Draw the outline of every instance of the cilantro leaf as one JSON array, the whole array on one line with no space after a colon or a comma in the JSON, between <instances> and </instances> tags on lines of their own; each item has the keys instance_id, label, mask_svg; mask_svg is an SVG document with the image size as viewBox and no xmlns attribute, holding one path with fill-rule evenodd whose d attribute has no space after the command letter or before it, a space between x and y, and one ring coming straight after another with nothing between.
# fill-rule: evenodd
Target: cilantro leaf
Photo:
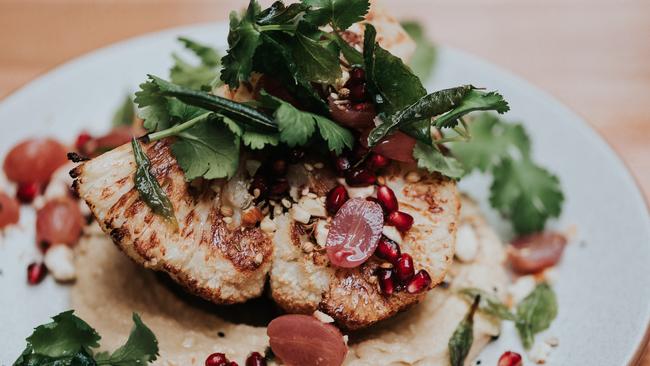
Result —
<instances>
[{"instance_id":1,"label":"cilantro leaf","mask_svg":"<svg viewBox=\"0 0 650 366\"><path fill-rule=\"evenodd\" d=\"M279 145L279 135L275 134L261 133L253 131L245 131L241 136L243 144L254 150L258 150L262 149L268 145L275 146Z\"/></svg>"},{"instance_id":2,"label":"cilantro leaf","mask_svg":"<svg viewBox=\"0 0 650 366\"><path fill-rule=\"evenodd\" d=\"M255 0L251 0L247 9L241 19L236 12L231 12L230 17L230 30L228 36L229 49L221 61L223 68L221 72L221 79L233 89L238 87L240 82L248 80L252 71L253 63L253 58L256 49L261 42L260 37L260 33L255 24L256 16L259 11L259 6Z\"/></svg>"},{"instance_id":3,"label":"cilantro leaf","mask_svg":"<svg viewBox=\"0 0 650 366\"><path fill-rule=\"evenodd\" d=\"M541 283L525 298L518 304L516 314L517 318L515 324L525 349L530 349L534 343L534 335L544 330L548 329L551 323L556 317L558 313L558 305L555 293L549 285L545 283Z\"/></svg>"},{"instance_id":4,"label":"cilantro leaf","mask_svg":"<svg viewBox=\"0 0 650 366\"><path fill-rule=\"evenodd\" d=\"M468 172L477 169L483 172L489 171L495 166L499 165L501 161L517 157L529 158L530 154L530 140L522 125L506 123L502 121L495 115L488 113L482 113L468 123L468 128L471 139L470 143L464 142L457 142L450 145L454 155L461 161Z\"/></svg>"},{"instance_id":5,"label":"cilantro leaf","mask_svg":"<svg viewBox=\"0 0 650 366\"><path fill-rule=\"evenodd\" d=\"M474 111L480 111L493 110L500 114L507 112L510 109L508 104L501 95L495 92L485 92L473 89L468 92L468 93L454 109L436 119L435 126L439 128L452 127L458 123L458 119L464 115Z\"/></svg>"},{"instance_id":6,"label":"cilantro leaf","mask_svg":"<svg viewBox=\"0 0 650 366\"><path fill-rule=\"evenodd\" d=\"M436 48L427 37L421 24L414 21L409 21L400 23L409 36L413 39L416 44L415 52L409 61L409 65L415 74L423 81L428 80L431 76L436 58Z\"/></svg>"},{"instance_id":7,"label":"cilantro leaf","mask_svg":"<svg viewBox=\"0 0 650 366\"><path fill-rule=\"evenodd\" d=\"M136 92L134 101L140 109L139 112L139 117L144 120L144 127L149 131L162 130L168 128L173 124L169 112L168 99L160 94L158 86L152 81L147 81L147 82L140 84L140 90Z\"/></svg>"},{"instance_id":8,"label":"cilantro leaf","mask_svg":"<svg viewBox=\"0 0 650 366\"><path fill-rule=\"evenodd\" d=\"M547 219L559 216L564 198L558 178L543 168L537 165L528 158L518 160L504 160L493 169L494 180L490 188L490 203L504 216L510 218L516 232L523 234L542 230Z\"/></svg>"},{"instance_id":9,"label":"cilantro leaf","mask_svg":"<svg viewBox=\"0 0 650 366\"><path fill-rule=\"evenodd\" d=\"M306 16L307 21L317 26L321 26L330 23L338 30L344 30L348 28L354 23L361 21L367 13L369 9L369 0L302 0L303 3L314 8L308 12Z\"/></svg>"},{"instance_id":10,"label":"cilantro leaf","mask_svg":"<svg viewBox=\"0 0 650 366\"><path fill-rule=\"evenodd\" d=\"M309 81L314 82L328 84L334 84L336 79L340 78L342 73L339 62L338 49L336 52L307 37L301 33L297 33L295 45L293 49L293 58L300 61L297 64L301 76Z\"/></svg>"},{"instance_id":11,"label":"cilantro leaf","mask_svg":"<svg viewBox=\"0 0 650 366\"><path fill-rule=\"evenodd\" d=\"M32 353L32 351L29 347L14 363L13 366L96 366L97 364L93 358L89 354L84 351L80 351L69 356L57 357L56 358L44 356L39 354Z\"/></svg>"},{"instance_id":12,"label":"cilantro leaf","mask_svg":"<svg viewBox=\"0 0 650 366\"><path fill-rule=\"evenodd\" d=\"M239 159L240 140L225 124L218 120L212 118L201 122L177 134L180 139L172 145L172 152L183 170L187 181L200 177L207 179L226 178L231 178L237 170Z\"/></svg>"},{"instance_id":13,"label":"cilantro leaf","mask_svg":"<svg viewBox=\"0 0 650 366\"><path fill-rule=\"evenodd\" d=\"M281 103L274 113L279 129L281 141L292 147L298 145L304 145L313 134L315 131L315 121L312 115L306 112L299 111L299 110L287 103Z\"/></svg>"},{"instance_id":14,"label":"cilantro leaf","mask_svg":"<svg viewBox=\"0 0 650 366\"><path fill-rule=\"evenodd\" d=\"M324 117L313 115L322 137L328 144L330 151L334 151L337 155L342 153L345 148L352 149L354 142L354 138L350 131L336 123Z\"/></svg>"},{"instance_id":15,"label":"cilantro leaf","mask_svg":"<svg viewBox=\"0 0 650 366\"><path fill-rule=\"evenodd\" d=\"M81 351L90 352L90 348L95 348L99 346L100 337L95 330L84 321L74 315L72 310L54 316L52 322L38 327L37 326L31 336L27 338L27 342L33 353L54 358L58 357L71 356Z\"/></svg>"},{"instance_id":16,"label":"cilantro leaf","mask_svg":"<svg viewBox=\"0 0 650 366\"><path fill-rule=\"evenodd\" d=\"M175 54L172 54L174 64L170 71L170 79L173 83L193 89L199 90L209 86L219 75L218 71L212 67L207 66L202 64L198 65L191 65Z\"/></svg>"},{"instance_id":17,"label":"cilantro leaf","mask_svg":"<svg viewBox=\"0 0 650 366\"><path fill-rule=\"evenodd\" d=\"M462 164L453 157L446 156L436 147L425 144L421 142L417 142L413 150L413 157L416 159L418 167L426 170L432 173L437 172L451 178L458 179L464 175L464 170Z\"/></svg>"},{"instance_id":18,"label":"cilantro leaf","mask_svg":"<svg viewBox=\"0 0 650 366\"><path fill-rule=\"evenodd\" d=\"M133 124L135 116L135 106L133 101L130 95L127 95L123 102L120 106L115 112L112 119L112 126L115 127L126 126L130 126Z\"/></svg>"},{"instance_id":19,"label":"cilantro leaf","mask_svg":"<svg viewBox=\"0 0 650 366\"><path fill-rule=\"evenodd\" d=\"M156 338L152 331L144 324L138 314L133 313L133 319L134 325L126 343L115 351L109 356L105 353L97 355L97 364L101 365L122 366L134 366L146 364L156 360L159 352L158 343Z\"/></svg>"},{"instance_id":20,"label":"cilantro leaf","mask_svg":"<svg viewBox=\"0 0 650 366\"><path fill-rule=\"evenodd\" d=\"M361 65L364 63L363 54L351 45L340 36L340 34L335 32L333 35L334 40L340 49L341 53L350 65Z\"/></svg>"},{"instance_id":21,"label":"cilantro leaf","mask_svg":"<svg viewBox=\"0 0 650 366\"><path fill-rule=\"evenodd\" d=\"M185 37L179 37L178 39L186 48L190 50L201 60L201 64L211 67L215 67L220 65L220 56L216 49Z\"/></svg>"},{"instance_id":22,"label":"cilantro leaf","mask_svg":"<svg viewBox=\"0 0 650 366\"><path fill-rule=\"evenodd\" d=\"M314 133L317 126L321 136L327 143L330 150L340 154L344 148L352 148L354 141L352 133L343 127L328 119L322 116L307 112L301 111L290 104L280 99L274 97L262 90L261 97L261 102L276 109L274 114L279 128L280 136L280 140L290 146L304 145Z\"/></svg>"}]
</instances>

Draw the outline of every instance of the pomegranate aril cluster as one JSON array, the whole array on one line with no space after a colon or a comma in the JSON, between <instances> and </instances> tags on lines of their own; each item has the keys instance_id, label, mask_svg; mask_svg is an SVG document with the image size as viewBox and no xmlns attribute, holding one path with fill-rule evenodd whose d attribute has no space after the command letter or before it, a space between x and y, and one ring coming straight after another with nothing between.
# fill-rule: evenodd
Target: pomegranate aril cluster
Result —
<instances>
[{"instance_id":1,"label":"pomegranate aril cluster","mask_svg":"<svg viewBox=\"0 0 650 366\"><path fill-rule=\"evenodd\" d=\"M206 358L205 362L205 366L238 366L237 362L228 360L228 359L224 353L213 353ZM245 362L245 366L266 366L267 364L266 359L258 352L251 352Z\"/></svg>"}]
</instances>

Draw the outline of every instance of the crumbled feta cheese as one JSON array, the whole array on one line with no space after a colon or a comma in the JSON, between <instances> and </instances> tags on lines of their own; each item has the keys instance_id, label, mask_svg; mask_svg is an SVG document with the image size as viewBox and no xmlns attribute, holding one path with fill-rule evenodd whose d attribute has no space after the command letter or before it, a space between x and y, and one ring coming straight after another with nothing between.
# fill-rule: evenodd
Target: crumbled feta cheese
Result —
<instances>
[{"instance_id":1,"label":"crumbled feta cheese","mask_svg":"<svg viewBox=\"0 0 650 366\"><path fill-rule=\"evenodd\" d=\"M309 196L305 196L300 199L298 204L301 208L307 212L312 216L317 217L327 217L327 212L325 206L323 202L317 198L313 198Z\"/></svg>"},{"instance_id":2,"label":"crumbled feta cheese","mask_svg":"<svg viewBox=\"0 0 650 366\"><path fill-rule=\"evenodd\" d=\"M294 205L291 210L291 214L292 218L296 221L304 224L308 224L311 217L310 213L301 207L301 205Z\"/></svg>"},{"instance_id":3,"label":"crumbled feta cheese","mask_svg":"<svg viewBox=\"0 0 650 366\"><path fill-rule=\"evenodd\" d=\"M319 220L316 224L314 234L316 241L317 244L321 247L326 247L327 237L329 233L329 223L325 220Z\"/></svg>"},{"instance_id":4,"label":"crumbled feta cheese","mask_svg":"<svg viewBox=\"0 0 650 366\"><path fill-rule=\"evenodd\" d=\"M535 289L536 283L534 276L530 275L526 275L519 278L508 288L508 292L512 298L513 301L516 305Z\"/></svg>"},{"instance_id":5,"label":"crumbled feta cheese","mask_svg":"<svg viewBox=\"0 0 650 366\"><path fill-rule=\"evenodd\" d=\"M333 323L334 321L334 319L330 316L318 310L316 310L313 314L314 317L324 323Z\"/></svg>"},{"instance_id":6,"label":"crumbled feta cheese","mask_svg":"<svg viewBox=\"0 0 650 366\"><path fill-rule=\"evenodd\" d=\"M74 253L66 244L56 244L48 249L45 255L44 260L46 266L56 280L62 282L67 282L76 279L76 271L74 263Z\"/></svg>"},{"instance_id":7,"label":"crumbled feta cheese","mask_svg":"<svg viewBox=\"0 0 650 366\"><path fill-rule=\"evenodd\" d=\"M260 225L261 230L267 233L272 233L276 231L277 230L277 226L273 220L267 214L261 222Z\"/></svg>"},{"instance_id":8,"label":"crumbled feta cheese","mask_svg":"<svg viewBox=\"0 0 650 366\"><path fill-rule=\"evenodd\" d=\"M381 233L389 239L401 245L402 243L402 236L400 232L393 226L384 225Z\"/></svg>"},{"instance_id":9,"label":"crumbled feta cheese","mask_svg":"<svg viewBox=\"0 0 650 366\"><path fill-rule=\"evenodd\" d=\"M411 171L407 173L405 177L406 182L411 183L416 183L420 181L421 179L421 175L416 171Z\"/></svg>"},{"instance_id":10,"label":"crumbled feta cheese","mask_svg":"<svg viewBox=\"0 0 650 366\"><path fill-rule=\"evenodd\" d=\"M462 224L458 230L457 234L456 247L456 257L463 262L472 262L476 258L478 251L479 245L477 236L475 231L470 224Z\"/></svg>"}]
</instances>

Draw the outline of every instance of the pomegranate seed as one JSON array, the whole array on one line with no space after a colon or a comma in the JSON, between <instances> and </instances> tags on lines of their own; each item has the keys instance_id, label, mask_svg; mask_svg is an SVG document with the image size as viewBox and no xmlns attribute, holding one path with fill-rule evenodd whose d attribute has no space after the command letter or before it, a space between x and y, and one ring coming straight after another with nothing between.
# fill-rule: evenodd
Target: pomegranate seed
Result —
<instances>
[{"instance_id":1,"label":"pomegranate seed","mask_svg":"<svg viewBox=\"0 0 650 366\"><path fill-rule=\"evenodd\" d=\"M392 189L387 186L379 186L377 190L377 198L380 203L384 209L387 213L391 213L397 211L399 206L398 207L398 202L396 197Z\"/></svg>"},{"instance_id":2,"label":"pomegranate seed","mask_svg":"<svg viewBox=\"0 0 650 366\"><path fill-rule=\"evenodd\" d=\"M376 180L375 174L363 168L349 172L346 176L346 182L351 186L356 187L360 187L367 186L375 184Z\"/></svg>"},{"instance_id":3,"label":"pomegranate seed","mask_svg":"<svg viewBox=\"0 0 650 366\"><path fill-rule=\"evenodd\" d=\"M32 285L36 285L40 283L44 279L47 272L47 269L43 263L32 262L34 263L29 264L27 270L27 278L28 284Z\"/></svg>"},{"instance_id":4,"label":"pomegranate seed","mask_svg":"<svg viewBox=\"0 0 650 366\"><path fill-rule=\"evenodd\" d=\"M378 279L381 291L385 295L390 295L394 293L395 289L395 278L394 271L389 269L380 269L378 273Z\"/></svg>"},{"instance_id":5,"label":"pomegranate seed","mask_svg":"<svg viewBox=\"0 0 650 366\"><path fill-rule=\"evenodd\" d=\"M86 143L92 139L91 135L85 132L81 132L78 136L75 143L75 148L76 146L77 151L83 151L85 147Z\"/></svg>"},{"instance_id":6,"label":"pomegranate seed","mask_svg":"<svg viewBox=\"0 0 650 366\"><path fill-rule=\"evenodd\" d=\"M384 236L380 240L377 248L374 254L380 258L384 259L388 261L393 264L395 264L401 255L400 247L397 243L391 240Z\"/></svg>"},{"instance_id":7,"label":"pomegranate seed","mask_svg":"<svg viewBox=\"0 0 650 366\"><path fill-rule=\"evenodd\" d=\"M349 71L350 76L350 79L353 80L365 80L365 71L361 68L354 68Z\"/></svg>"},{"instance_id":8,"label":"pomegranate seed","mask_svg":"<svg viewBox=\"0 0 650 366\"><path fill-rule=\"evenodd\" d=\"M395 264L395 268L397 277L400 281L400 282L404 283L410 280L414 275L414 269L413 260L411 256L407 253L403 253L397 260Z\"/></svg>"},{"instance_id":9,"label":"pomegranate seed","mask_svg":"<svg viewBox=\"0 0 650 366\"><path fill-rule=\"evenodd\" d=\"M252 352L248 357L245 364L247 366L265 366L267 365L266 361L262 355L260 353L256 352Z\"/></svg>"},{"instance_id":10,"label":"pomegranate seed","mask_svg":"<svg viewBox=\"0 0 650 366\"><path fill-rule=\"evenodd\" d=\"M499 359L498 364L498 366L522 366L523 364L521 355L515 352L509 351L503 353Z\"/></svg>"},{"instance_id":11,"label":"pomegranate seed","mask_svg":"<svg viewBox=\"0 0 650 366\"><path fill-rule=\"evenodd\" d=\"M326 208L328 212L332 215L336 214L341 207L349 198L346 188L342 185L337 185L328 192L326 200Z\"/></svg>"},{"instance_id":12,"label":"pomegranate seed","mask_svg":"<svg viewBox=\"0 0 650 366\"><path fill-rule=\"evenodd\" d=\"M233 361L231 361L225 366L238 366L237 362Z\"/></svg>"},{"instance_id":13,"label":"pomegranate seed","mask_svg":"<svg viewBox=\"0 0 650 366\"><path fill-rule=\"evenodd\" d=\"M389 159L382 155L380 154L374 153L369 157L368 162L368 166L372 169L380 169L385 167L389 165L390 161Z\"/></svg>"},{"instance_id":14,"label":"pomegranate seed","mask_svg":"<svg viewBox=\"0 0 650 366\"><path fill-rule=\"evenodd\" d=\"M374 106L370 103L356 103L358 104L353 104L352 109L356 111L369 111L374 109Z\"/></svg>"},{"instance_id":15,"label":"pomegranate seed","mask_svg":"<svg viewBox=\"0 0 650 366\"><path fill-rule=\"evenodd\" d=\"M431 282L431 278L426 270L419 270L413 277L409 282L406 288L408 293L413 294L420 293L429 288Z\"/></svg>"},{"instance_id":16,"label":"pomegranate seed","mask_svg":"<svg viewBox=\"0 0 650 366\"><path fill-rule=\"evenodd\" d=\"M367 95L366 84L364 83L357 83L359 84L351 85L350 88L350 99L354 102L362 102L366 100L367 99Z\"/></svg>"},{"instance_id":17,"label":"pomegranate seed","mask_svg":"<svg viewBox=\"0 0 650 366\"><path fill-rule=\"evenodd\" d=\"M350 169L352 165L348 157L343 155L341 155L336 158L336 162L335 163L337 171L339 175L343 175Z\"/></svg>"},{"instance_id":18,"label":"pomegranate seed","mask_svg":"<svg viewBox=\"0 0 650 366\"><path fill-rule=\"evenodd\" d=\"M226 354L220 353L214 353L210 355L209 355L205 361L205 366L228 366L228 360L225 355Z\"/></svg>"},{"instance_id":19,"label":"pomegranate seed","mask_svg":"<svg viewBox=\"0 0 650 366\"><path fill-rule=\"evenodd\" d=\"M25 204L31 203L36 197L40 191L40 187L38 183L34 182L28 183L21 183L19 186L16 194L19 201Z\"/></svg>"},{"instance_id":20,"label":"pomegranate seed","mask_svg":"<svg viewBox=\"0 0 650 366\"><path fill-rule=\"evenodd\" d=\"M409 230L412 226L414 220L412 216L406 213L399 211L394 211L388 215L387 224L391 226L395 226L396 229L401 232L405 232Z\"/></svg>"}]
</instances>

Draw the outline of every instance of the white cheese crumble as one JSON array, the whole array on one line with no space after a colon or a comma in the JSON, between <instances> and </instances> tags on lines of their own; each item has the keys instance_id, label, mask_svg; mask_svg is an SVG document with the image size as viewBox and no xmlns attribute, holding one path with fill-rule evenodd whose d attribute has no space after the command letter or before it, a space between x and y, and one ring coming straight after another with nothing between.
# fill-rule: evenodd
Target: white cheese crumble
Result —
<instances>
[{"instance_id":1,"label":"white cheese crumble","mask_svg":"<svg viewBox=\"0 0 650 366\"><path fill-rule=\"evenodd\" d=\"M462 224L458 230L457 234L456 247L456 257L463 262L472 262L476 258L478 251L479 245L478 238L475 231L470 224Z\"/></svg>"}]
</instances>

